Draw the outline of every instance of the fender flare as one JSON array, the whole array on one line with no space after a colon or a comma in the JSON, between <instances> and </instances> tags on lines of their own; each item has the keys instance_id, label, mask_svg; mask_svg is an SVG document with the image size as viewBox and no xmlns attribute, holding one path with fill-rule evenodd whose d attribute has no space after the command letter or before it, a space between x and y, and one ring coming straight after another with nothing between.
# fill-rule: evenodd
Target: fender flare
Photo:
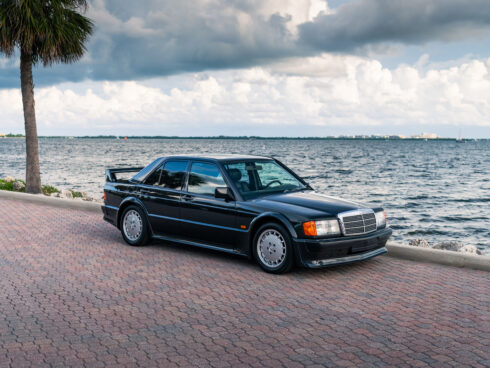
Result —
<instances>
[{"instance_id":1,"label":"fender flare","mask_svg":"<svg viewBox=\"0 0 490 368\"><path fill-rule=\"evenodd\" d=\"M297 234L296 231L289 220L288 221L287 217L279 213L273 212L266 212L261 214L253 219L249 226L249 230L252 232L255 228L255 224L265 217L271 217L278 221L281 224L288 230L292 238L297 238Z\"/></svg>"},{"instance_id":2,"label":"fender flare","mask_svg":"<svg viewBox=\"0 0 490 368\"><path fill-rule=\"evenodd\" d=\"M279 213L273 212L265 212L254 218L250 224L249 229L249 238L248 242L249 248L249 257L252 257L253 251L253 239L252 234L256 227L257 222L258 222L265 217L272 218L284 226L289 233L292 239L292 246L294 255L296 260L301 264L300 254L297 243L293 240L297 238L297 233L296 231L287 217Z\"/></svg>"},{"instance_id":3,"label":"fender flare","mask_svg":"<svg viewBox=\"0 0 490 368\"><path fill-rule=\"evenodd\" d=\"M149 219L148 213L147 210L142 201L135 197L130 196L132 197L126 197L120 204L119 208L117 212L117 228L120 229L120 219L125 208L131 204L136 205L139 207L141 207L145 214L147 223L149 227L151 234L153 233Z\"/></svg>"}]
</instances>

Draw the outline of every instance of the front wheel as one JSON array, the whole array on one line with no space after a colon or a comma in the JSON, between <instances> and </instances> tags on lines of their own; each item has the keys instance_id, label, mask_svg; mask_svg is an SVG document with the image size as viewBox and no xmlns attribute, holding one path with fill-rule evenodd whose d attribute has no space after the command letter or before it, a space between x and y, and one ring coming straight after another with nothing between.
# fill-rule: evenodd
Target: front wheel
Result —
<instances>
[{"instance_id":1,"label":"front wheel","mask_svg":"<svg viewBox=\"0 0 490 368\"><path fill-rule=\"evenodd\" d=\"M148 226L145 214L141 208L137 206L128 206L124 211L121 218L121 222L120 226L123 238L129 245L136 246L141 246L147 243L149 238L148 233Z\"/></svg>"},{"instance_id":2,"label":"front wheel","mask_svg":"<svg viewBox=\"0 0 490 368\"><path fill-rule=\"evenodd\" d=\"M288 232L281 225L274 223L268 223L261 226L255 234L253 244L253 249L254 257L261 268L267 272L279 274L289 272L293 265L293 252L291 242L291 238Z\"/></svg>"}]
</instances>

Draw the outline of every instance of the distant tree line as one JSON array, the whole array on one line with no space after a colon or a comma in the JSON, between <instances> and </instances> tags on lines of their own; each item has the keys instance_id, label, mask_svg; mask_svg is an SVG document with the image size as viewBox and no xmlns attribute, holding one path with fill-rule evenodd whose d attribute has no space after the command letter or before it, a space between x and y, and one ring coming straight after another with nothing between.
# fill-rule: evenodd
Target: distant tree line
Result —
<instances>
[{"instance_id":1,"label":"distant tree line","mask_svg":"<svg viewBox=\"0 0 490 368\"><path fill-rule=\"evenodd\" d=\"M222 136L224 135L216 136L124 136L102 135L96 136L83 136L69 137L69 138L86 139L119 139L124 140L124 138L131 139L164 139L197 140L406 140L408 141L415 140L419 141L424 139L417 138L413 138L383 137L379 136L365 137L349 137L345 136L339 137L331 136L317 137L283 137L279 136L275 137L253 136ZM429 139L433 141L440 140L449 140L447 141L455 140L455 138L444 138L438 137L438 138ZM51 137L45 136L41 138L68 138L68 137L53 136Z\"/></svg>"}]
</instances>

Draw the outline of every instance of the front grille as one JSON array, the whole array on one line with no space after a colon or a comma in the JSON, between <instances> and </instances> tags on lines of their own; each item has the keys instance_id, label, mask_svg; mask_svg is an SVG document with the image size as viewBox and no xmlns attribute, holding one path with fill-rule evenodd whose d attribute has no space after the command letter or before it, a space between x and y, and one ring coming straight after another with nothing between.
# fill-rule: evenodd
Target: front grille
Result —
<instances>
[{"instance_id":1,"label":"front grille","mask_svg":"<svg viewBox=\"0 0 490 368\"><path fill-rule=\"evenodd\" d=\"M343 234L347 236L365 234L377 230L376 222L376 218L373 211L368 209L359 209L361 210L347 211L349 212L340 213L338 216L341 226Z\"/></svg>"}]
</instances>

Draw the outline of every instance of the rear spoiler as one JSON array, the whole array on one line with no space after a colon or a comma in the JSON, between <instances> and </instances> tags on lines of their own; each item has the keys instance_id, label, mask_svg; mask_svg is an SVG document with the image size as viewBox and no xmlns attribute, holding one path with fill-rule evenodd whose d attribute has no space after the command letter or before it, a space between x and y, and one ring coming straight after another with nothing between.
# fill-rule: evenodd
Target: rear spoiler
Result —
<instances>
[{"instance_id":1,"label":"rear spoiler","mask_svg":"<svg viewBox=\"0 0 490 368\"><path fill-rule=\"evenodd\" d=\"M106 169L106 181L109 182L116 182L117 178L115 174L119 173L132 172L137 172L141 171L144 167L133 167L131 168L120 168Z\"/></svg>"}]
</instances>

